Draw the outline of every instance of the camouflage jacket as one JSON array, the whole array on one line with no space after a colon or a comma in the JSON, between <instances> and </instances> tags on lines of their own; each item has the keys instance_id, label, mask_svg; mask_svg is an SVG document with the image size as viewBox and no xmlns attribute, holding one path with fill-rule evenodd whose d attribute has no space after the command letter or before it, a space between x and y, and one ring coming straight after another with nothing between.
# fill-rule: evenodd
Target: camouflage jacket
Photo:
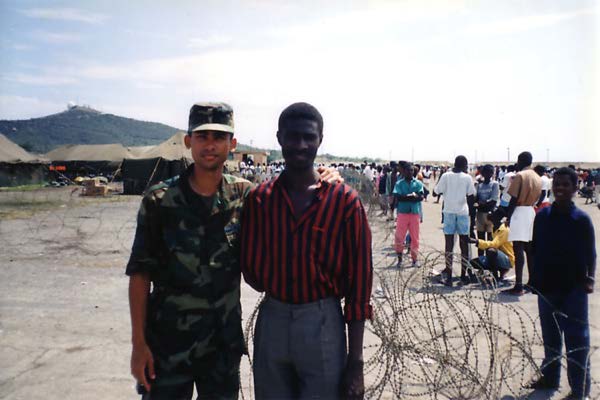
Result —
<instances>
[{"instance_id":1,"label":"camouflage jacket","mask_svg":"<svg viewBox=\"0 0 600 400\"><path fill-rule=\"evenodd\" d=\"M138 215L138 223L131 255L126 271L128 275L144 272L149 274L153 286L149 301L146 337L157 361L165 368L177 370L193 367L194 363L210 352L228 349L241 352L245 350L241 320L239 252L238 236L242 206L251 184L246 180L229 175L224 175L211 209L190 188L188 179L192 166L180 177L176 177L152 187L142 201Z\"/></svg>"}]
</instances>

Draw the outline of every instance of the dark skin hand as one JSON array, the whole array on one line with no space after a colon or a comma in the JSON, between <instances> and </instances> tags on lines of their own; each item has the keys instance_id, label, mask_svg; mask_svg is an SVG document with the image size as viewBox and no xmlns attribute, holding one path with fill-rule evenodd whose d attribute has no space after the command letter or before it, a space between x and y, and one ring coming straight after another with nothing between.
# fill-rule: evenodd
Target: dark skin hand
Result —
<instances>
[{"instance_id":1,"label":"dark skin hand","mask_svg":"<svg viewBox=\"0 0 600 400\"><path fill-rule=\"evenodd\" d=\"M517 198L512 196L508 206L507 214L507 218L505 224L508 227L510 227L510 221L513 213L516 207L517 202Z\"/></svg>"},{"instance_id":2,"label":"dark skin hand","mask_svg":"<svg viewBox=\"0 0 600 400\"><path fill-rule=\"evenodd\" d=\"M341 395L343 399L358 400L362 400L364 397L364 384L363 361L358 361L356 360L352 361L348 360L345 370L342 377L342 384Z\"/></svg>"},{"instance_id":3,"label":"dark skin hand","mask_svg":"<svg viewBox=\"0 0 600 400\"><path fill-rule=\"evenodd\" d=\"M353 321L348 323L348 334L349 352L345 370L342 376L340 392L342 398L347 399L356 400L363 399L365 390L364 386L363 357L362 353L364 330L364 321Z\"/></svg>"},{"instance_id":4,"label":"dark skin hand","mask_svg":"<svg viewBox=\"0 0 600 400\"><path fill-rule=\"evenodd\" d=\"M470 222L471 220L469 237L474 238L476 238L475 229L475 225L476 210L477 212L475 205L475 196L473 195L468 195L467 198L467 203L469 210Z\"/></svg>"},{"instance_id":5,"label":"dark skin hand","mask_svg":"<svg viewBox=\"0 0 600 400\"><path fill-rule=\"evenodd\" d=\"M413 193L415 192L405 195L395 195L396 199L400 201L417 202L422 201L423 199L423 195L419 193Z\"/></svg>"},{"instance_id":6,"label":"dark skin hand","mask_svg":"<svg viewBox=\"0 0 600 400\"><path fill-rule=\"evenodd\" d=\"M584 283L584 289L586 293L590 294L594 292L594 280L588 277Z\"/></svg>"}]
</instances>

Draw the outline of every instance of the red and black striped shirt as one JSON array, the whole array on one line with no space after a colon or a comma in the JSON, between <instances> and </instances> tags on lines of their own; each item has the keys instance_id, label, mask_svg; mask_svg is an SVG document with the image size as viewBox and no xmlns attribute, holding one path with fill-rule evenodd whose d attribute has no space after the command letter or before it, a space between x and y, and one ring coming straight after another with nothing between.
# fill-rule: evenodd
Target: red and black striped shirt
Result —
<instances>
[{"instance_id":1,"label":"red and black striped shirt","mask_svg":"<svg viewBox=\"0 0 600 400\"><path fill-rule=\"evenodd\" d=\"M243 210L241 240L241 268L245 279L253 288L281 301L294 304L302 304L334 296L345 299L344 313L346 321L371 319L372 315L370 301L373 272L371 246L371 233L365 212L356 191L344 184L330 184L320 180L317 186L315 199L298 220L294 216L292 203L280 177L255 187L249 194Z\"/></svg>"}]
</instances>

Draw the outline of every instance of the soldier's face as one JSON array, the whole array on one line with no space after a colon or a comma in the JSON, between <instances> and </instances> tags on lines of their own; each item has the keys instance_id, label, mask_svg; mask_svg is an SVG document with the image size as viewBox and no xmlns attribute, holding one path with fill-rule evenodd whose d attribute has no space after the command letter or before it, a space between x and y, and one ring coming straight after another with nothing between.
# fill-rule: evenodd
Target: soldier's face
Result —
<instances>
[{"instance_id":1,"label":"soldier's face","mask_svg":"<svg viewBox=\"0 0 600 400\"><path fill-rule=\"evenodd\" d=\"M192 156L197 166L203 169L212 171L222 169L224 164L227 159L229 152L235 149L236 139L232 138L232 134L226 132L216 131L197 131L185 137L185 143L187 147L191 149Z\"/></svg>"},{"instance_id":2,"label":"soldier's face","mask_svg":"<svg viewBox=\"0 0 600 400\"><path fill-rule=\"evenodd\" d=\"M322 140L322 136L317 122L304 119L299 119L295 120L288 120L277 134L278 141L282 149L282 155L286 162L286 168L299 169L303 169L312 168L317 152Z\"/></svg>"}]
</instances>

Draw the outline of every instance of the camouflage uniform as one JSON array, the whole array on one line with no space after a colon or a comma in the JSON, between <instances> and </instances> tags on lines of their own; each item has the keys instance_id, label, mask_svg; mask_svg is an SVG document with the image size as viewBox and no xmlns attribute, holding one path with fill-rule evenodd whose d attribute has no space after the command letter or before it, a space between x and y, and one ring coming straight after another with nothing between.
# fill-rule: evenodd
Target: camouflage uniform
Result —
<instances>
[{"instance_id":1,"label":"camouflage uniform","mask_svg":"<svg viewBox=\"0 0 600 400\"><path fill-rule=\"evenodd\" d=\"M131 256L125 272L129 275L144 272L149 274L153 288L149 298L146 331L146 339L155 359L157 380L152 387L178 386L182 380L194 380L207 398L237 398L239 387L239 361L245 350L241 321L239 252L237 243L242 205L250 186L248 181L225 174L210 210L201 198L191 190L188 180L193 165L179 178L174 178L152 187L142 201L138 216L138 223Z\"/></svg>"}]
</instances>

